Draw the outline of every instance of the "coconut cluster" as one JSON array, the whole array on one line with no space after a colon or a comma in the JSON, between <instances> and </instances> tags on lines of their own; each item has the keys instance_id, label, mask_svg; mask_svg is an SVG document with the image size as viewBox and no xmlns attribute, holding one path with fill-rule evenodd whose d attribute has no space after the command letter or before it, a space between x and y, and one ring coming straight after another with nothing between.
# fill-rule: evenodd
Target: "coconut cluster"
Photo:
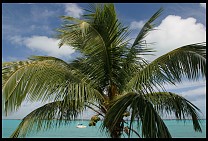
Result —
<instances>
[{"instance_id":1,"label":"coconut cluster","mask_svg":"<svg viewBox=\"0 0 208 141\"><path fill-rule=\"evenodd\" d=\"M96 124L100 119L101 118L97 115L93 115L95 116L92 116L90 122L89 121L89 126L95 126Z\"/></svg>"}]
</instances>

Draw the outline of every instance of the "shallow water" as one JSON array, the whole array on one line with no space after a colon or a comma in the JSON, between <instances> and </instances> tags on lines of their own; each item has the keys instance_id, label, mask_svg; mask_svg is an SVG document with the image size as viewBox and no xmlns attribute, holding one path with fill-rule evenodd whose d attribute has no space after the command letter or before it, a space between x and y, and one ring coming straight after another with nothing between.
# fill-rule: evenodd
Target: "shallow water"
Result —
<instances>
[{"instance_id":1,"label":"shallow water","mask_svg":"<svg viewBox=\"0 0 208 141\"><path fill-rule=\"evenodd\" d=\"M76 128L76 125L81 122L79 121L73 121L68 125L61 125L60 128L52 129L50 129L46 131L41 131L37 133L32 133L27 136L27 138L107 138L108 136L103 132L99 130L100 128L99 129L101 122L100 120L95 127L89 127L88 125L89 121L85 119L82 123L83 125L87 125L87 128ZM183 120L164 120L164 121L168 128L173 138L206 138L206 120L202 120L200 121L202 129L202 133L198 132L195 132L193 128L192 121L190 120L186 120L185 124ZM8 138L13 132L21 121L22 120L2 120L2 138ZM138 137L134 134L132 134L132 137ZM133 126L136 127L136 121ZM125 135L121 137L128 137Z\"/></svg>"}]
</instances>

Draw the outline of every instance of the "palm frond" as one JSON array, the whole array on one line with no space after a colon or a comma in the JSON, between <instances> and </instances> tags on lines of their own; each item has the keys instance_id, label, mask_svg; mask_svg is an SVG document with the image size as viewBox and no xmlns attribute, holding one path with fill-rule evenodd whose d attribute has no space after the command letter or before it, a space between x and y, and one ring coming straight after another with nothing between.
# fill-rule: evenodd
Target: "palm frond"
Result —
<instances>
[{"instance_id":1,"label":"palm frond","mask_svg":"<svg viewBox=\"0 0 208 141\"><path fill-rule=\"evenodd\" d=\"M114 130L116 123L120 122L119 120L122 118L123 114L128 108L131 109L131 119L130 123L132 123L137 117L138 121L137 119L138 125L141 121L142 127L142 136L145 137L152 138L161 137L166 138L171 136L165 124L154 108L152 104L145 98L143 94L135 93L129 93L122 96L115 101L112 106L107 113L103 123L103 128L106 127L110 129L110 130ZM133 124L130 124L130 128L132 128L131 125Z\"/></svg>"},{"instance_id":2,"label":"palm frond","mask_svg":"<svg viewBox=\"0 0 208 141\"><path fill-rule=\"evenodd\" d=\"M198 108L193 104L192 103L181 96L178 95L174 93L168 92L154 92L156 93L147 94L145 95L146 99L152 103L157 111L162 113L162 115L165 111L166 113L172 115L170 114L174 113L176 118L179 119L184 119L188 118L189 119L191 118L193 122L193 126L195 131L203 132L202 131L198 119L199 119L199 115L198 115L197 111L200 112L200 109Z\"/></svg>"},{"instance_id":3,"label":"palm frond","mask_svg":"<svg viewBox=\"0 0 208 141\"><path fill-rule=\"evenodd\" d=\"M123 78L125 79L121 80L122 84L122 88L121 89L125 88L125 84L128 84L129 82L130 81L134 81L130 79L139 73L138 72L138 71L143 69L144 67L147 63L145 59L140 56L142 55L146 55L151 53L154 52L152 48L149 47L148 43L146 43L146 40L143 40L147 35L150 31L154 30L155 25L153 22L159 17L163 10L161 7L144 25L143 27L137 36L133 44L128 44L125 46L126 50L127 53L125 54L123 66L122 65L123 73L120 75L125 77ZM145 80L145 79L146 78L142 79Z\"/></svg>"},{"instance_id":4,"label":"palm frond","mask_svg":"<svg viewBox=\"0 0 208 141\"><path fill-rule=\"evenodd\" d=\"M90 14L83 16L87 19L80 20L69 17L66 17L63 19L68 20L69 24L64 24L62 28L58 29L59 34L57 38L61 39L60 43L61 45L66 44L72 46L83 54L84 57L76 61L82 61L82 66L89 66L85 68L81 67L90 75L94 75L92 76L97 79L95 81L99 81L103 88L111 83L121 87L120 80L116 78L121 74L118 73L122 67L121 61L124 56L124 50L127 43L125 40L128 34L127 32L127 28L122 26L118 20L116 16L115 9L113 4L106 5L100 5L97 7L90 10ZM76 21L76 24L70 24L70 21Z\"/></svg>"},{"instance_id":5,"label":"palm frond","mask_svg":"<svg viewBox=\"0 0 208 141\"><path fill-rule=\"evenodd\" d=\"M192 44L183 46L172 51L154 60L152 64L157 63L160 68L168 75L169 75L172 80L175 79L179 82L181 81L181 77L183 76L188 78L189 79L197 80L201 74L202 77L206 77L206 43L204 42L202 43Z\"/></svg>"},{"instance_id":6,"label":"palm frond","mask_svg":"<svg viewBox=\"0 0 208 141\"><path fill-rule=\"evenodd\" d=\"M132 46L132 47L136 47L134 46L138 45L143 42L142 38L143 40L151 30L154 30L155 24L152 23L161 15L161 14L163 10L163 8L160 8L157 12L156 10L156 14L155 12L152 17L146 22L137 36Z\"/></svg>"},{"instance_id":7,"label":"palm frond","mask_svg":"<svg viewBox=\"0 0 208 141\"><path fill-rule=\"evenodd\" d=\"M124 113L128 111L131 113L129 129L133 132L138 133L133 128L133 121L137 118L138 127L142 132L142 137L171 137L168 129L159 115L158 112L174 113L178 119L189 117L193 118L193 123L195 131L202 131L198 122L198 113L199 109L190 102L183 98L175 94L166 92L163 84L173 84L180 83L182 78L186 77L190 80L198 80L201 76L206 78L206 43L200 43L182 46L164 55L149 63L141 55L151 54L154 51L144 39L150 31L155 30L155 25L153 22L162 14L163 8L159 9L145 24L132 44L127 40L130 33L127 27L123 26L117 17L115 8L113 4L91 4L89 9L86 9L87 13L79 19L67 16L60 17L64 20L63 25L57 30L58 34L56 37L60 39L59 46L69 45L82 55L70 63L54 57L48 56L31 56L30 60L14 62L4 62L2 65L2 85L3 109L7 114L18 109L20 107L23 100L49 102L49 103L35 110L24 118L11 137L24 137L29 134L32 130L47 129L54 127L58 127L62 122L74 119L86 106L101 115L106 114L103 124L103 130L105 127L112 137L120 137L124 127ZM55 118L60 120L53 120Z\"/></svg>"},{"instance_id":8,"label":"palm frond","mask_svg":"<svg viewBox=\"0 0 208 141\"><path fill-rule=\"evenodd\" d=\"M134 42L130 47L129 49L129 53L127 55L127 59L126 57L127 62L126 62L127 64L131 63L135 63L136 60L138 56L139 55L150 54L148 53L153 52L153 49L148 47L147 46L146 40L143 40L148 34L150 31L154 30L155 24L153 23L161 14L163 10L163 8L160 8L157 12L153 14L153 15L144 25L137 36Z\"/></svg>"},{"instance_id":9,"label":"palm frond","mask_svg":"<svg viewBox=\"0 0 208 141\"><path fill-rule=\"evenodd\" d=\"M47 130L51 128L58 128L61 124L67 125L69 124L71 120L75 119L78 115L80 113L84 110L84 107L80 105L78 106L77 106L75 101L67 101L63 100L65 101L58 101L46 104L43 106L36 109L29 114L25 117L23 119L17 128L12 134L10 137L13 138L22 137L26 137L31 132L39 132L42 130Z\"/></svg>"},{"instance_id":10,"label":"palm frond","mask_svg":"<svg viewBox=\"0 0 208 141\"><path fill-rule=\"evenodd\" d=\"M138 90L147 89L152 92L155 87L159 89L159 88L163 88L164 89L162 85L166 83L172 84L175 85L175 83L180 82L183 77L186 77L191 80L197 80L201 77L199 76L206 77L206 44L204 43L201 43L197 44L193 44L184 46L176 49L162 56L161 56L152 62L143 67L144 68L140 70L135 72L135 76L131 79L127 85L129 88Z\"/></svg>"},{"instance_id":11,"label":"palm frond","mask_svg":"<svg viewBox=\"0 0 208 141\"><path fill-rule=\"evenodd\" d=\"M102 115L100 116L104 117L103 113L102 113L96 108L89 105L85 105L85 106L93 111L99 115Z\"/></svg>"},{"instance_id":12,"label":"palm frond","mask_svg":"<svg viewBox=\"0 0 208 141\"><path fill-rule=\"evenodd\" d=\"M40 101L61 100L70 93L71 99L76 98L80 100L79 102L83 102L92 99L102 99L103 98L101 94L89 84L81 79L80 75L76 74L74 70L66 63L62 60L55 58L51 57L47 57L35 56L37 57L32 57L33 61L29 64L25 63L22 64L17 67L15 65L10 67L9 71L2 76L8 75L2 88L4 108L7 116L7 112L10 111L10 112L18 109L25 98L30 101Z\"/></svg>"}]
</instances>

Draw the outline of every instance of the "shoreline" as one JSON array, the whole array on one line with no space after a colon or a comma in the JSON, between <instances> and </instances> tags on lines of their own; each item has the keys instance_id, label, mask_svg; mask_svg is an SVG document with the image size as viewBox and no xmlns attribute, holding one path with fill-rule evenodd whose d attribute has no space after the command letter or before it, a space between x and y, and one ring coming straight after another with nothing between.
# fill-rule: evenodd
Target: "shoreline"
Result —
<instances>
[{"instance_id":1,"label":"shoreline","mask_svg":"<svg viewBox=\"0 0 208 141\"><path fill-rule=\"evenodd\" d=\"M193 120L191 119L161 119L164 120ZM85 121L89 121L91 119L73 119L75 120L70 120L73 121L81 120ZM1 119L4 120L23 120L21 119ZM201 120L207 120L205 119L198 119ZM58 120L56 119L51 119L54 120ZM102 121L103 121L103 119L99 120ZM126 120L129 121L131 120ZM46 120L47 120L47 119L46 118ZM135 119L135 121L136 121L136 120Z\"/></svg>"}]
</instances>

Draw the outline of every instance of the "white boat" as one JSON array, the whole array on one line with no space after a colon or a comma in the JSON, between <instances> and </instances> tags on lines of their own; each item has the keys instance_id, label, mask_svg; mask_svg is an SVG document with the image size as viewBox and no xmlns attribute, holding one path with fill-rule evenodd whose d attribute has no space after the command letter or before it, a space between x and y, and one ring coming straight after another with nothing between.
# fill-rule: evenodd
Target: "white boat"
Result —
<instances>
[{"instance_id":1,"label":"white boat","mask_svg":"<svg viewBox=\"0 0 208 141\"><path fill-rule=\"evenodd\" d=\"M88 127L82 124L83 122L83 115L81 115L82 119L80 124L79 122L76 127L79 128L85 128Z\"/></svg>"},{"instance_id":2,"label":"white boat","mask_svg":"<svg viewBox=\"0 0 208 141\"><path fill-rule=\"evenodd\" d=\"M81 123L76 126L78 128L86 128L86 126L81 124Z\"/></svg>"}]
</instances>

